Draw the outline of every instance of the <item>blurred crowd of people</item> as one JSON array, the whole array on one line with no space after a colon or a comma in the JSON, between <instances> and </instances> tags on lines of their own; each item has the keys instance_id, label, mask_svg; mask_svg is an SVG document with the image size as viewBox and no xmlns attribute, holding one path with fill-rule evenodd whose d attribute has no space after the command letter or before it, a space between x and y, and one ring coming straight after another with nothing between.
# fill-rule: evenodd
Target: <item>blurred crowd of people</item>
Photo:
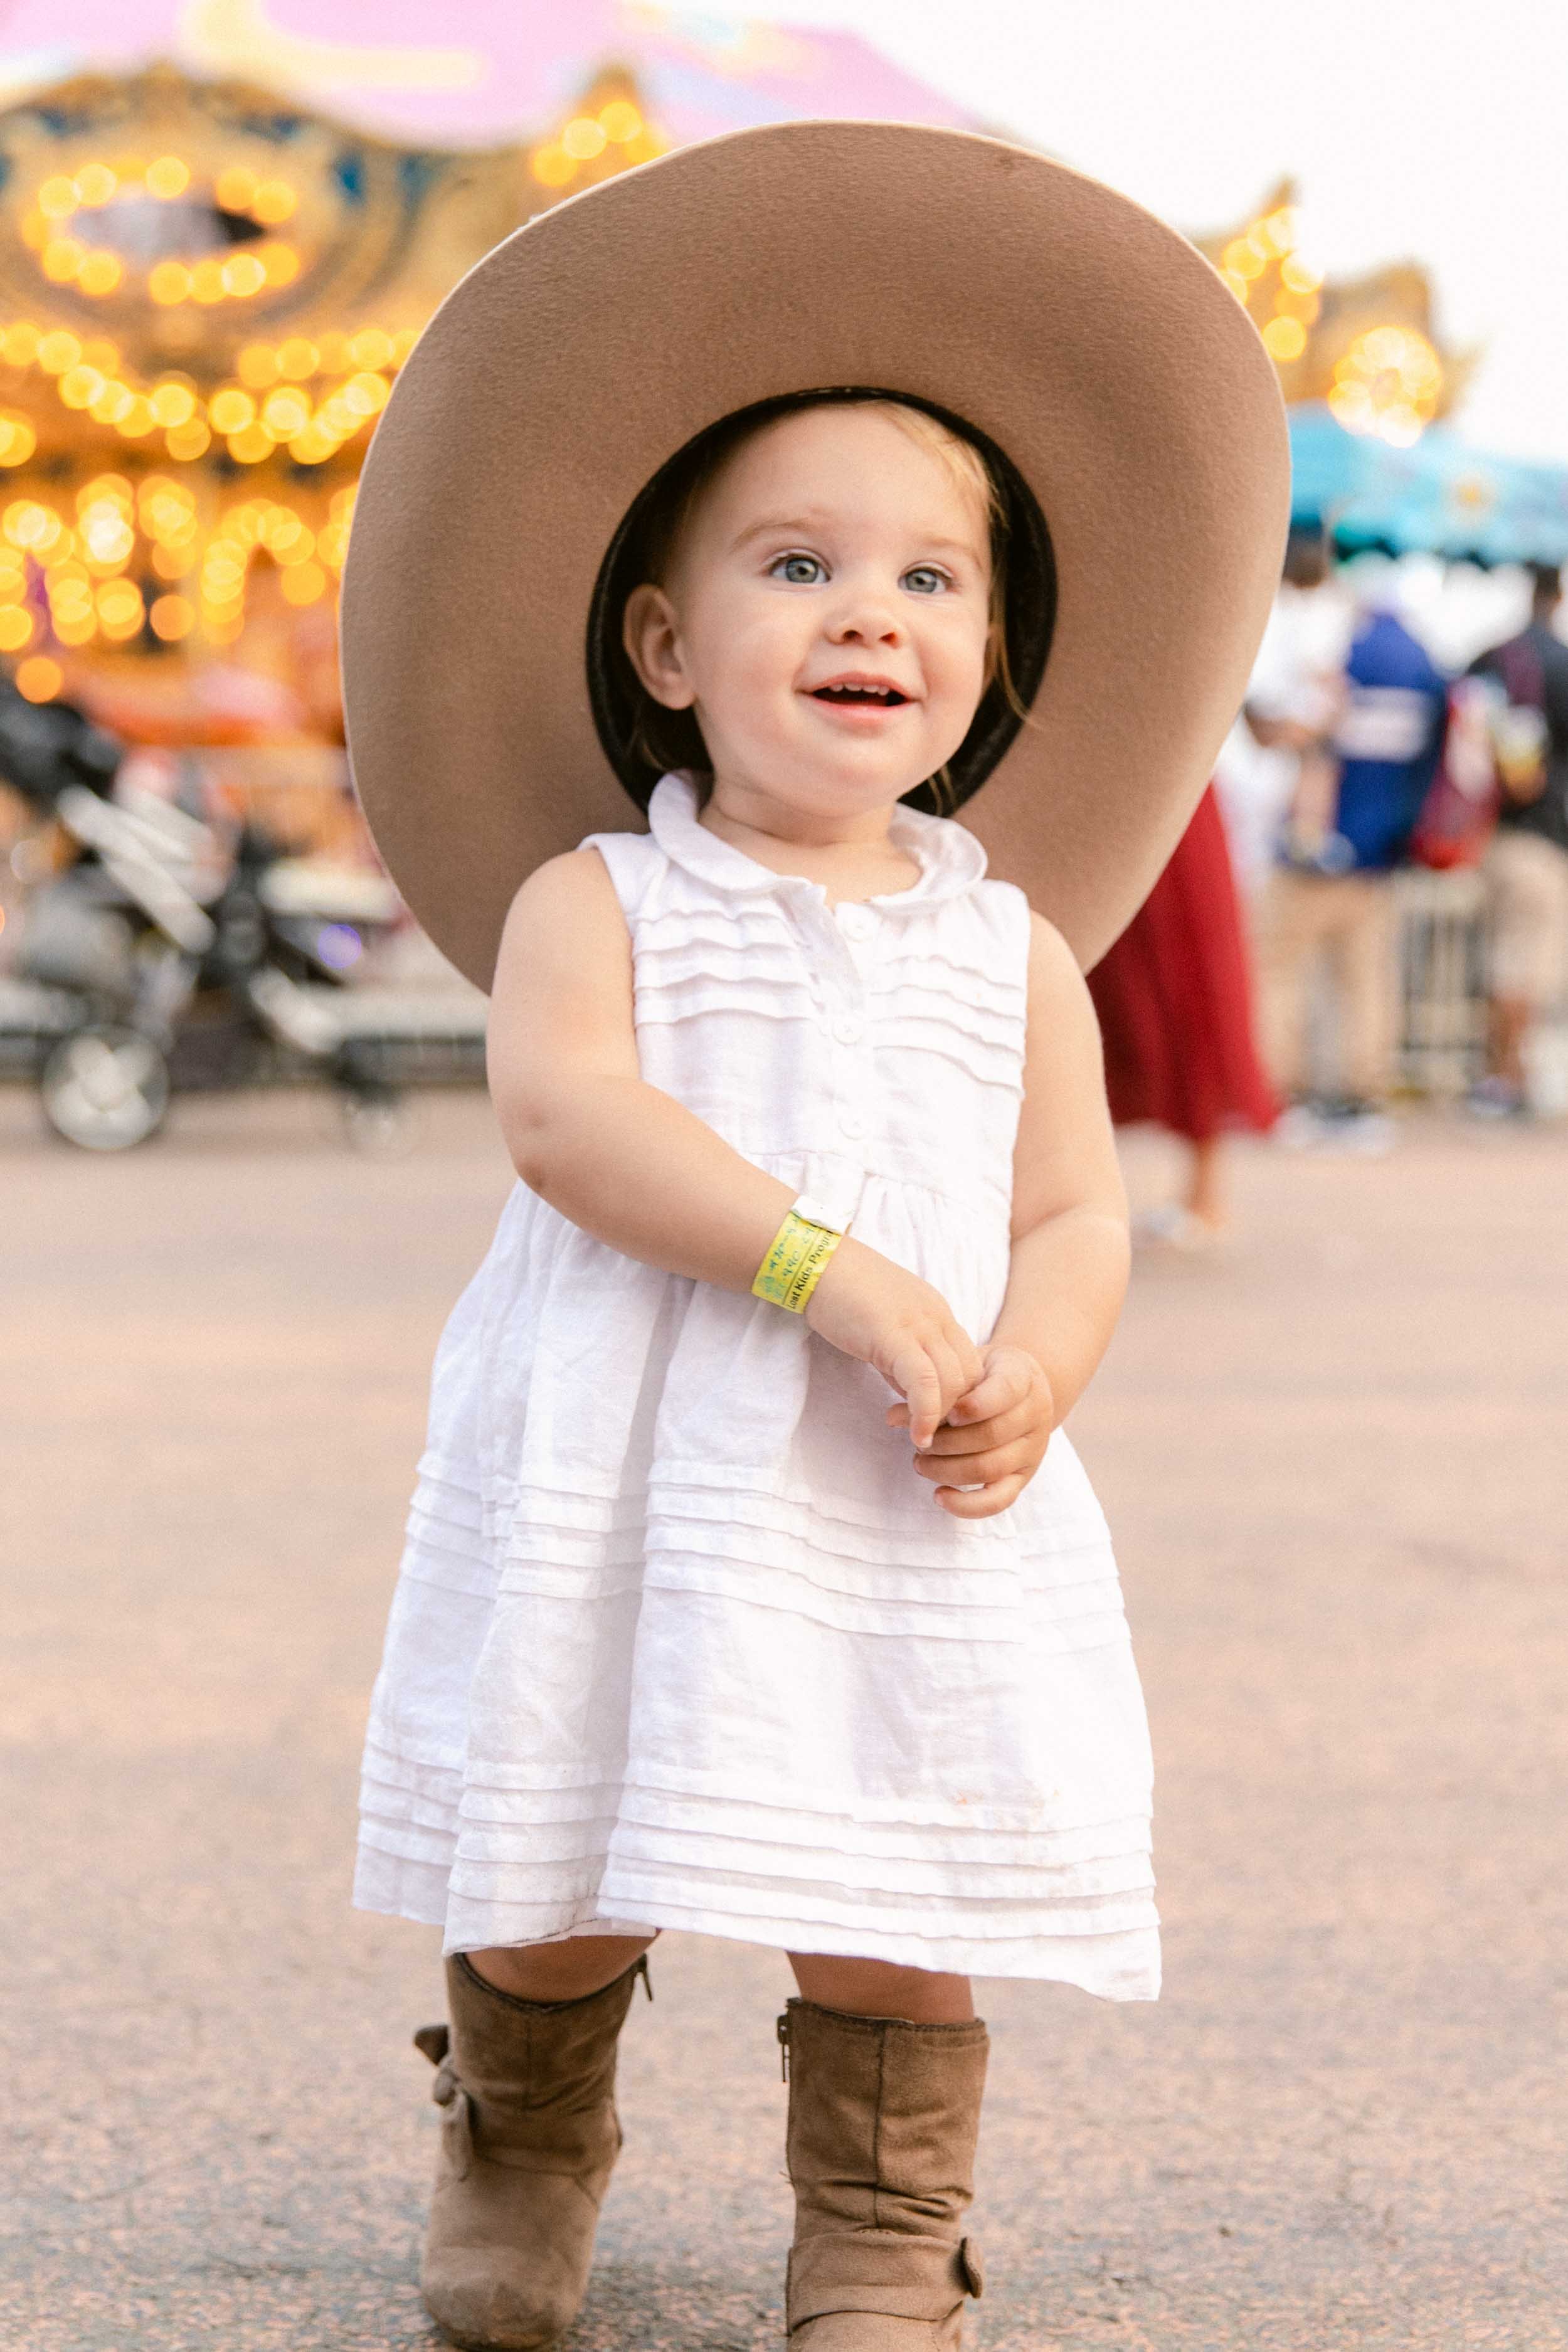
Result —
<instances>
[{"instance_id":1,"label":"blurred crowd of people","mask_svg":"<svg viewBox=\"0 0 1568 2352\"><path fill-rule=\"evenodd\" d=\"M1562 1008L1568 987L1568 645L1553 630L1563 586L1556 568L1533 568L1528 623L1453 672L1437 660L1406 608L1397 568L1384 562L1336 567L1322 530L1293 530L1275 612L1212 788L1150 901L1091 979L1106 1045L1108 1087L1119 1125L1151 1119L1185 1140L1192 1158L1182 1199L1144 1218L1144 1236L1196 1246L1225 1226L1225 1137L1245 1129L1311 1148L1382 1151L1393 1143L1400 1008L1395 875L1412 866L1478 871L1482 893L1487 1008L1485 1066L1473 1072L1467 1104L1479 1117L1530 1115L1528 1054L1535 1025Z\"/></svg>"},{"instance_id":2,"label":"blurred crowd of people","mask_svg":"<svg viewBox=\"0 0 1568 2352\"><path fill-rule=\"evenodd\" d=\"M1479 864L1486 883L1490 1028L1487 1070L1471 1092L1477 1110L1521 1113L1529 1108L1522 1050L1531 1024L1561 999L1568 975L1568 646L1552 632L1563 583L1554 567L1533 570L1531 615L1524 630L1479 654L1467 675L1491 689L1479 698L1480 763L1464 775L1479 709L1441 669L1399 605L1396 575L1384 571L1359 593L1333 576L1321 532L1293 534L1279 604L1239 721L1222 760L1219 786L1243 845L1240 861L1255 884L1261 1042L1280 1092L1320 1119L1337 1118L1371 1137L1393 1086L1396 1013L1392 876L1405 866ZM1307 990L1314 964L1326 969L1338 1005L1338 1087L1324 1087L1310 1076ZM1445 793L1469 811L1460 832L1433 810Z\"/></svg>"}]
</instances>

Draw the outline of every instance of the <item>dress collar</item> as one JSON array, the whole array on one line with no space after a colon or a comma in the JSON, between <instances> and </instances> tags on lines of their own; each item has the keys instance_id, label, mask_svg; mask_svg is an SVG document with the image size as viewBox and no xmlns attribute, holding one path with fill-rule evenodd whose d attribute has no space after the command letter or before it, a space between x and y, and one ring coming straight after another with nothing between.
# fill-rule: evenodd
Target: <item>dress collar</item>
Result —
<instances>
[{"instance_id":1,"label":"dress collar","mask_svg":"<svg viewBox=\"0 0 1568 2352\"><path fill-rule=\"evenodd\" d=\"M774 873L699 823L697 791L688 773L677 772L666 774L655 788L648 808L650 830L657 844L675 864L719 889L730 892L806 891L826 897L821 885ZM890 917L944 902L966 894L985 876L986 854L977 839L954 820L934 817L900 804L889 828L894 845L916 859L921 877L908 890L884 894L862 902Z\"/></svg>"}]
</instances>

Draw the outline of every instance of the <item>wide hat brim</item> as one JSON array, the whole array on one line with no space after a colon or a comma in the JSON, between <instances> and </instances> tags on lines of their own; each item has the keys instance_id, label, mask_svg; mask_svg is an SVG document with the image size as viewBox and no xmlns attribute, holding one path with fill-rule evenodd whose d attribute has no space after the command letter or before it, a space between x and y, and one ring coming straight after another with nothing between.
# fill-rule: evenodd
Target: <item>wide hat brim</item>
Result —
<instances>
[{"instance_id":1,"label":"wide hat brim","mask_svg":"<svg viewBox=\"0 0 1568 2352\"><path fill-rule=\"evenodd\" d=\"M724 415L788 393L855 385L901 393L964 419L1005 452L1044 513L1055 562L1058 600L1047 665L1031 712L962 819L1089 967L1126 927L1181 835L1242 698L1279 576L1289 505L1289 450L1278 381L1256 331L1208 263L1184 239L1128 199L1046 157L972 134L885 123L795 122L681 149L552 209L504 241L460 282L426 329L381 419L361 478L342 604L344 687L352 770L379 850L416 917L461 971L487 988L511 896L531 870L592 832L642 825L598 739L587 677L589 615L605 552L636 496L678 448Z\"/></svg>"}]
</instances>

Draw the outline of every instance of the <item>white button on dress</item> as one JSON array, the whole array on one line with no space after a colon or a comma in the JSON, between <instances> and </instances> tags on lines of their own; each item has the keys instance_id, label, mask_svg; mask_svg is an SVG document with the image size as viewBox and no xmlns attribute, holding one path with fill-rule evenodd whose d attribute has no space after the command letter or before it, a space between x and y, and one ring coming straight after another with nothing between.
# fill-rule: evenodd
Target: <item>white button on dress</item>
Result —
<instances>
[{"instance_id":1,"label":"white button on dress","mask_svg":"<svg viewBox=\"0 0 1568 2352\"><path fill-rule=\"evenodd\" d=\"M357 1902L442 1925L447 1951L668 1926L797 1949L880 1958L927 1969L1064 1979L1118 1999L1157 1990L1158 1944L1149 1856L1150 1765L1144 1716L1105 1522L1066 1435L1009 1511L975 1525L950 1519L911 1469L907 1434L886 1428L887 1386L780 1309L647 1267L591 1238L520 1185L439 1345L429 1426L365 1748ZM1012 1159L1022 1087L1029 928L1021 894L984 878L984 852L960 825L901 811L895 835L921 869L912 889L827 916L820 893L770 873L700 826L690 783L668 776L653 795L650 834L597 836L630 930L642 1074L868 1243L934 1284L977 1340L993 1329L1008 1276ZM847 971L845 941L873 942Z\"/></svg>"}]
</instances>

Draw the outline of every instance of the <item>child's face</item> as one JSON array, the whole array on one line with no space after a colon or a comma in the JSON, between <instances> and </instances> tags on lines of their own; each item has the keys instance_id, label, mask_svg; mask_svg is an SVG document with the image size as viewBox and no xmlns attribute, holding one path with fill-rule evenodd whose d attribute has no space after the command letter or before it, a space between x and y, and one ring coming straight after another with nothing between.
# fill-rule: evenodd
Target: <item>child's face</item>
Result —
<instances>
[{"instance_id":1,"label":"child's face","mask_svg":"<svg viewBox=\"0 0 1568 2352\"><path fill-rule=\"evenodd\" d=\"M883 410L865 405L795 411L760 431L739 447L707 490L681 537L665 587L641 586L627 602L626 643L646 687L665 706L695 709L720 790L745 791L806 814L845 817L887 807L947 761L964 739L986 682L990 581L989 526L977 492Z\"/></svg>"}]
</instances>

